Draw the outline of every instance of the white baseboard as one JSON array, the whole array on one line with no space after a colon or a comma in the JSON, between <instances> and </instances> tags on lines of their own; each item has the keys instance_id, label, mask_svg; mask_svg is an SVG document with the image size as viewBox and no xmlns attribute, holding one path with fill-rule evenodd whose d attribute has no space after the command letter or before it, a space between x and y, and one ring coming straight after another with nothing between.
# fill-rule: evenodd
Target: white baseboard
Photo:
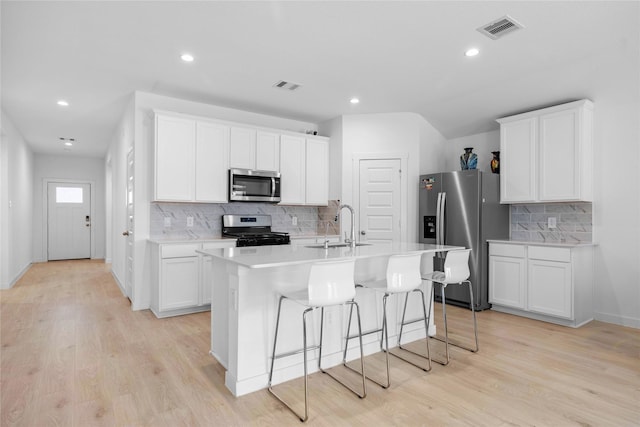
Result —
<instances>
[{"instance_id":1,"label":"white baseboard","mask_svg":"<svg viewBox=\"0 0 640 427\"><path fill-rule=\"evenodd\" d=\"M127 297L125 289L123 285L119 279L117 275L113 269L111 269L111 272L112 276L116 282L123 296Z\"/></svg>"},{"instance_id":2,"label":"white baseboard","mask_svg":"<svg viewBox=\"0 0 640 427\"><path fill-rule=\"evenodd\" d=\"M616 315L611 314L607 313L595 312L595 319L601 321L608 323L616 324L622 326L630 327L640 329L640 318L635 318L626 316Z\"/></svg>"},{"instance_id":3,"label":"white baseboard","mask_svg":"<svg viewBox=\"0 0 640 427\"><path fill-rule=\"evenodd\" d=\"M30 262L25 265L15 277L7 283L3 283L0 287L0 289L9 289L13 287L29 269L32 265L32 262Z\"/></svg>"}]
</instances>

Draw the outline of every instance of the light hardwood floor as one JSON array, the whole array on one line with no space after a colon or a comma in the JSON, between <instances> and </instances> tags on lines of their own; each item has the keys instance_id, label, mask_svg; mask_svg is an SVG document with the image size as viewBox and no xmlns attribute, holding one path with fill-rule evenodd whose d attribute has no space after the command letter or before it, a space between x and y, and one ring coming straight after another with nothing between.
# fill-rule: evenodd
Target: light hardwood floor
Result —
<instances>
[{"instance_id":1,"label":"light hardwood floor","mask_svg":"<svg viewBox=\"0 0 640 427\"><path fill-rule=\"evenodd\" d=\"M99 261L60 261L35 264L12 289L1 291L0 389L2 426L75 426L106 425L191 426L298 425L302 424L264 390L235 399L224 387L224 369L208 354L210 314L206 313L157 320L150 311L133 312L111 276L108 266ZM577 330L490 311L478 313L481 349L477 355L453 348L450 366L435 365L429 374L392 358L392 386L388 391L368 382L368 397L361 401L323 374L314 374L310 381L310 425L327 426L357 425L434 426L452 425L621 426L640 425L640 331L595 321ZM451 330L462 327L470 311L450 308ZM293 381L280 386L301 402L301 381ZM373 375L382 358L376 355L367 358L368 371ZM441 355L442 344L432 340L433 346Z\"/></svg>"}]
</instances>

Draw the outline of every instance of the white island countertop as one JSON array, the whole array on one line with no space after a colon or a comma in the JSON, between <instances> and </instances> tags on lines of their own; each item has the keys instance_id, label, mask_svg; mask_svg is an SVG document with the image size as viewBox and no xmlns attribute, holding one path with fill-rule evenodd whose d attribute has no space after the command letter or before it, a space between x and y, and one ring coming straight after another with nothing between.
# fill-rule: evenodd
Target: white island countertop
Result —
<instances>
[{"instance_id":1,"label":"white island countertop","mask_svg":"<svg viewBox=\"0 0 640 427\"><path fill-rule=\"evenodd\" d=\"M277 267L307 263L324 260L333 260L349 258L367 258L387 256L397 254L435 252L463 249L463 247L405 242L394 242L392 243L381 243L367 244L353 248L346 246L332 246L327 249L300 245L283 245L248 247L236 247L221 249L209 249L196 252L226 260L251 269Z\"/></svg>"}]
</instances>

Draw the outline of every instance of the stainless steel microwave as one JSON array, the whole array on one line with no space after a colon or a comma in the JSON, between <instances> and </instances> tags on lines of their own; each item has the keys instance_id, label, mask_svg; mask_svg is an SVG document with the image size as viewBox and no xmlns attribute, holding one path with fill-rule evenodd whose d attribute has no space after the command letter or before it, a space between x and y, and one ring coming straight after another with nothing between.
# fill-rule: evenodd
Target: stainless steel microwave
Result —
<instances>
[{"instance_id":1,"label":"stainless steel microwave","mask_svg":"<svg viewBox=\"0 0 640 427\"><path fill-rule=\"evenodd\" d=\"M244 201L271 202L275 203L280 202L280 173L272 171L263 171L243 169L229 169L229 201Z\"/></svg>"}]
</instances>

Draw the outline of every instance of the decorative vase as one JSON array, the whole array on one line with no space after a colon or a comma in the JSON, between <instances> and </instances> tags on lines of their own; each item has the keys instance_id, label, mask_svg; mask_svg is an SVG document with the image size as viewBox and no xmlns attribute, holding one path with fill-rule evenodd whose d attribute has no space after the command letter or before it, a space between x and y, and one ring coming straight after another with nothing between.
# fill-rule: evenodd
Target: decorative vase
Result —
<instances>
[{"instance_id":1,"label":"decorative vase","mask_svg":"<svg viewBox=\"0 0 640 427\"><path fill-rule=\"evenodd\" d=\"M477 169L477 155L472 152L473 147L464 148L464 153L460 157L460 165L462 170L473 169Z\"/></svg>"},{"instance_id":2,"label":"decorative vase","mask_svg":"<svg viewBox=\"0 0 640 427\"><path fill-rule=\"evenodd\" d=\"M493 151L491 152L493 156L493 157L490 163L491 171L496 174L500 174L500 151Z\"/></svg>"}]
</instances>

